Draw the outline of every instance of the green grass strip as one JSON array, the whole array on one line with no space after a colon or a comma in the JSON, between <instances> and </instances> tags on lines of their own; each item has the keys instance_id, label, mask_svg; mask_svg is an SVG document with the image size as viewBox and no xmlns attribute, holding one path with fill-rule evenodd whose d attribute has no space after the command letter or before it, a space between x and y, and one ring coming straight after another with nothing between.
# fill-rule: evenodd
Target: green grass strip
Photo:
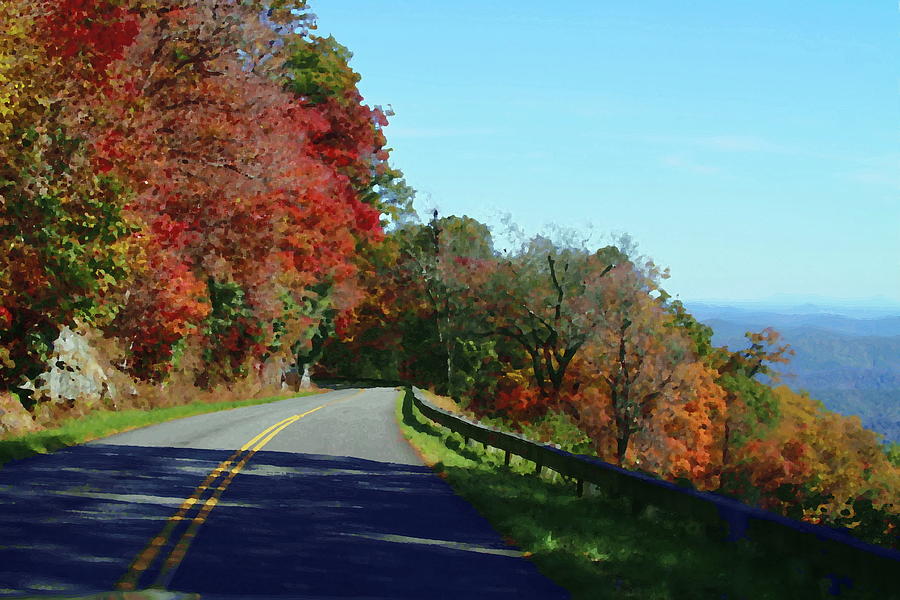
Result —
<instances>
[{"instance_id":1,"label":"green grass strip","mask_svg":"<svg viewBox=\"0 0 900 600\"><path fill-rule=\"evenodd\" d=\"M593 489L582 498L577 497L575 483L545 469L542 478L534 475L534 464L513 455L509 469L504 466L504 452L472 442L466 447L463 437L428 420L401 394L396 407L398 421L406 438L459 495L472 504L499 533L528 553L540 572L571 592L574 599L633 599L637 600L829 598L830 581L783 556L772 556L754 547L749 541L725 543L721 532L701 523L660 512L653 507L637 508L627 499ZM840 598L874 598L861 590L844 590Z\"/></svg>"},{"instance_id":2,"label":"green grass strip","mask_svg":"<svg viewBox=\"0 0 900 600\"><path fill-rule=\"evenodd\" d=\"M264 404L286 399L311 395L319 392L309 391L247 400L216 402L197 401L181 405L147 410L135 409L118 412L106 410L98 411L82 417L68 421L58 428L43 430L0 441L0 467L10 461L29 457L38 454L45 454L67 447L84 443L118 433L186 417L243 407Z\"/></svg>"}]
</instances>

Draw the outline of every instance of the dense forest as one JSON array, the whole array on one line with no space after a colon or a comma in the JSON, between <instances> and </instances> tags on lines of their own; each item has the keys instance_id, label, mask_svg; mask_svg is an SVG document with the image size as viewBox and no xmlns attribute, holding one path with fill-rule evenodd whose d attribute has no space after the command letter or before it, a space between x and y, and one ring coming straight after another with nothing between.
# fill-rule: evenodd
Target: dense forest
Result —
<instances>
[{"instance_id":1,"label":"dense forest","mask_svg":"<svg viewBox=\"0 0 900 600\"><path fill-rule=\"evenodd\" d=\"M722 493L811 522L850 526L866 540L897 546L898 508L892 505L900 485L897 461L857 419L840 416L806 395L758 381L793 353L772 328L747 334L745 347L732 351L712 344L712 333L661 287L668 275L626 240L596 249L562 235L522 238L516 248L496 249L488 226L467 217L432 215L423 223L412 209L413 192L390 161L383 130L390 115L363 103L347 50L334 39L315 36L314 19L304 0L58 0L50 1L0 0L0 411L0 435L15 435L90 411L171 402L176 383L200 392L279 383L286 364L324 376L403 379L454 397L475 413L513 429L543 423L546 432L577 431L591 452L615 464Z\"/></svg>"}]
</instances>

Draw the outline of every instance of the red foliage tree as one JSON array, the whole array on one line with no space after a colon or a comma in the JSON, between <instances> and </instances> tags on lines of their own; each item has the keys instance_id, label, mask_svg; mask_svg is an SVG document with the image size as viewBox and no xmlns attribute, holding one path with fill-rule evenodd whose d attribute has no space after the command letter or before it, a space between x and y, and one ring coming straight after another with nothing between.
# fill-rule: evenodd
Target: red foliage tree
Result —
<instances>
[{"instance_id":1,"label":"red foliage tree","mask_svg":"<svg viewBox=\"0 0 900 600\"><path fill-rule=\"evenodd\" d=\"M63 58L72 73L82 78L98 79L102 77L110 63L123 58L125 48L132 44L138 33L138 17L128 11L128 3L123 0L47 0L40 2L45 15L41 20L39 32L45 42L48 56Z\"/></svg>"},{"instance_id":2,"label":"red foliage tree","mask_svg":"<svg viewBox=\"0 0 900 600\"><path fill-rule=\"evenodd\" d=\"M283 89L273 74L253 64L256 49L279 37L274 29L260 24L260 13L251 5L206 1L143 12L139 33L119 61L108 66L108 83L89 100L92 118L83 120L82 131L92 141L97 167L129 182L137 194L128 209L147 226L142 236L190 270L196 281L238 285L241 307L211 307L213 316L242 314L241 326L206 335L206 344L223 344L248 359L260 355L277 336L292 338L281 346L290 348L309 333L308 323L301 320L276 332L275 321L285 318L285 293L299 306L312 296L309 287L325 282L336 288L355 274L354 253L359 242L379 239L381 232L379 209L363 202L348 175L341 172L356 141L345 139L354 129L338 129L319 107L305 106ZM173 300L155 286L167 278L150 276L135 282L128 301L134 305L155 305ZM136 311L124 310L114 331L137 338L148 334L128 321ZM342 159L323 151L323 145L346 148ZM194 322L192 331L201 332L204 323ZM372 135L371 121L362 129Z\"/></svg>"}]
</instances>

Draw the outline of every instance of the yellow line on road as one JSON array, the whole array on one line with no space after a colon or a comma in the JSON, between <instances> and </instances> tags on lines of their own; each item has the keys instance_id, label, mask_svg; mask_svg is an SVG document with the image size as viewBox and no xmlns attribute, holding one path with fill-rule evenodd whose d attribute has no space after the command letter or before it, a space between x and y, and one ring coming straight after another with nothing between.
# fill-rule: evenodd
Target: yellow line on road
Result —
<instances>
[{"instance_id":1,"label":"yellow line on road","mask_svg":"<svg viewBox=\"0 0 900 600\"><path fill-rule=\"evenodd\" d=\"M241 447L240 450L242 452L247 450L251 446L268 433L277 427L287 422L291 422L295 421L298 417L294 415L283 420L271 426L253 438Z\"/></svg>"},{"instance_id":2,"label":"yellow line on road","mask_svg":"<svg viewBox=\"0 0 900 600\"><path fill-rule=\"evenodd\" d=\"M234 452L229 458L219 464L182 504L177 512L169 518L163 528L134 560L126 573L116 586L118 590L128 591L135 589L140 578L156 559L177 525L197 503L214 482L227 473L200 508L197 515L191 519L191 523L165 561L154 585L167 585L185 555L196 533L231 482L253 455L267 444L279 433L296 421L329 405L356 397L367 390L361 390L349 396L331 401L303 413L285 418L262 431ZM235 466L231 466L240 456L241 460Z\"/></svg>"},{"instance_id":3,"label":"yellow line on road","mask_svg":"<svg viewBox=\"0 0 900 600\"><path fill-rule=\"evenodd\" d=\"M323 405L299 415L295 415L289 422L285 423L273 431L253 448L253 451L256 452L264 446L282 430L295 421L319 410L327 405ZM246 450L249 446L259 438L256 438L243 447L242 450Z\"/></svg>"},{"instance_id":4,"label":"yellow line on road","mask_svg":"<svg viewBox=\"0 0 900 600\"><path fill-rule=\"evenodd\" d=\"M219 499L231 482L253 455L258 451L256 447L231 469L228 475L215 490L212 496L206 501L197 515L193 519L188 529L182 536L165 561L152 587L162 587L168 584L175 571L185 556L199 528L205 521L211 511L217 504ZM282 426L282 429L288 425L289 423Z\"/></svg>"},{"instance_id":5,"label":"yellow line on road","mask_svg":"<svg viewBox=\"0 0 900 600\"><path fill-rule=\"evenodd\" d=\"M120 590L133 590L142 573L149 567L177 525L213 482L230 467L233 461L240 455L241 451L235 451L227 460L220 463L182 504L174 515L170 517L158 535L152 539L144 549L132 562L127 573L118 583L116 587Z\"/></svg>"}]
</instances>

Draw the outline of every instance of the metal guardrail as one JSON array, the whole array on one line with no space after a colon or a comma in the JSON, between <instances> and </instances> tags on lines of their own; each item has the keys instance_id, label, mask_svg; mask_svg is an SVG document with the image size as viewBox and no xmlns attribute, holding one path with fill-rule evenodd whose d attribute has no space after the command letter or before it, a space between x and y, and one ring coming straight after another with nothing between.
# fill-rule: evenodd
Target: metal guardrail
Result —
<instances>
[{"instance_id":1,"label":"metal guardrail","mask_svg":"<svg viewBox=\"0 0 900 600\"><path fill-rule=\"evenodd\" d=\"M534 442L519 435L484 426L436 407L423 397L420 389L408 385L407 397L424 416L464 437L505 451L505 464L509 466L510 456L514 454L535 463L538 475L546 467L577 481L578 495L582 494L585 481L608 491L629 498L637 509L651 505L668 512L697 520L707 526L707 530L730 541L746 538L772 552L789 552L791 560L808 569L810 573L831 578L832 582L857 583L867 590L880 590L877 598L900 598L900 552L861 541L844 530L802 522L745 504L734 499L677 485L645 474L626 470L594 457L571 454L551 445Z\"/></svg>"}]
</instances>

